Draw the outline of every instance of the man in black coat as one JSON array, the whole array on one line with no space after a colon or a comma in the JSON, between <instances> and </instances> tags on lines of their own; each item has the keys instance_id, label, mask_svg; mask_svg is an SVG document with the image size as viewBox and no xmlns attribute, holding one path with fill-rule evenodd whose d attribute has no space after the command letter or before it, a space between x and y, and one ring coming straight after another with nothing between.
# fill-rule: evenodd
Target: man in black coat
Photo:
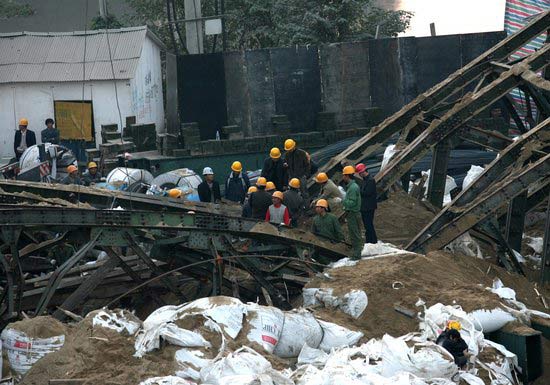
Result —
<instances>
[{"instance_id":1,"label":"man in black coat","mask_svg":"<svg viewBox=\"0 0 550 385\"><path fill-rule=\"evenodd\" d=\"M252 214L252 218L260 220L265 220L267 211L272 203L272 196L267 192L265 190L267 182L264 177L259 177L256 183L257 191L250 194L249 201L250 206Z\"/></svg>"},{"instance_id":2,"label":"man in black coat","mask_svg":"<svg viewBox=\"0 0 550 385\"><path fill-rule=\"evenodd\" d=\"M371 243L375 244L378 242L376 233L373 222L376 208L377 210L377 199L376 184L375 180L371 177L364 164L361 163L356 166L356 170L363 180L361 184L361 215L365 230L366 243Z\"/></svg>"},{"instance_id":3,"label":"man in black coat","mask_svg":"<svg viewBox=\"0 0 550 385\"><path fill-rule=\"evenodd\" d=\"M206 166L203 171L204 180L197 188L200 201L202 202L219 203L221 200L221 196L219 183L214 180L214 174L212 168Z\"/></svg>"},{"instance_id":4,"label":"man in black coat","mask_svg":"<svg viewBox=\"0 0 550 385\"><path fill-rule=\"evenodd\" d=\"M284 162L281 158L281 151L276 147L271 149L269 158L265 159L261 174L261 176L274 183L277 191L283 191L286 189L288 180L286 168L284 166Z\"/></svg>"},{"instance_id":5,"label":"man in black coat","mask_svg":"<svg viewBox=\"0 0 550 385\"><path fill-rule=\"evenodd\" d=\"M17 160L19 160L21 156L27 148L32 146L36 144L36 137L34 132L27 129L28 124L28 120L24 118L19 120L19 130L15 132L14 145L14 150Z\"/></svg>"}]
</instances>

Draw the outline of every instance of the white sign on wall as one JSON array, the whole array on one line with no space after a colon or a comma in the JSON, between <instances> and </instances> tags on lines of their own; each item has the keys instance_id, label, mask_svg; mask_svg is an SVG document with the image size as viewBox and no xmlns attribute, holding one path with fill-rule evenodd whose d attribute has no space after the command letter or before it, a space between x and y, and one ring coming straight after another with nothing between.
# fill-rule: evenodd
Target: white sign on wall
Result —
<instances>
[{"instance_id":1,"label":"white sign on wall","mask_svg":"<svg viewBox=\"0 0 550 385\"><path fill-rule=\"evenodd\" d=\"M221 19L217 18L219 19L215 19L207 20L205 22L205 31L206 35L214 35L221 34L222 32L222 23Z\"/></svg>"}]
</instances>

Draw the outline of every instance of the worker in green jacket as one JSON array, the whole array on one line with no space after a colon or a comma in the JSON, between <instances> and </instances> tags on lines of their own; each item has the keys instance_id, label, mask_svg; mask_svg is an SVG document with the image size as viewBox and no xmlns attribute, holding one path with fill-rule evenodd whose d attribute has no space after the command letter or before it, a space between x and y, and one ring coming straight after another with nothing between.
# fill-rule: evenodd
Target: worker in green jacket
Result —
<instances>
[{"instance_id":1,"label":"worker in green jacket","mask_svg":"<svg viewBox=\"0 0 550 385\"><path fill-rule=\"evenodd\" d=\"M352 259L357 260L361 258L361 254L364 242L363 242L360 228L361 218L360 212L361 204L361 199L360 188L353 178L356 169L352 166L345 166L342 172L342 179L346 186L346 196L343 201L343 208L345 212L347 221L349 234L352 247Z\"/></svg>"},{"instance_id":2,"label":"worker in green jacket","mask_svg":"<svg viewBox=\"0 0 550 385\"><path fill-rule=\"evenodd\" d=\"M335 242L341 242L344 238L341 226L335 215L329 213L330 210L328 201L324 199L319 199L315 204L315 210L317 214L313 221L312 228L312 232L316 235L323 237Z\"/></svg>"}]
</instances>

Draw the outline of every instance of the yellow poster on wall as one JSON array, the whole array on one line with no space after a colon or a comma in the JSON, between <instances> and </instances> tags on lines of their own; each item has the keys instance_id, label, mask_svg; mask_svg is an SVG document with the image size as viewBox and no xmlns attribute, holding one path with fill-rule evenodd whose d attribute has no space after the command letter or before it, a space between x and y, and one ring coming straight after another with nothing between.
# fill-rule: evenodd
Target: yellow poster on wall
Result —
<instances>
[{"instance_id":1,"label":"yellow poster on wall","mask_svg":"<svg viewBox=\"0 0 550 385\"><path fill-rule=\"evenodd\" d=\"M93 131L92 102L82 102L54 101L56 126L60 133L61 140L78 140L93 141Z\"/></svg>"}]
</instances>

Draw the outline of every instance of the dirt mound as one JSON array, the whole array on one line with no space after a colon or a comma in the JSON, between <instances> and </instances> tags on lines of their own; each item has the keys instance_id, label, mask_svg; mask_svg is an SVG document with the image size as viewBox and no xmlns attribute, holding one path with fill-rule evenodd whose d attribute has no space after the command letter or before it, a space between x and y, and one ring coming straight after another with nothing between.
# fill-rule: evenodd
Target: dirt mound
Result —
<instances>
[{"instance_id":1,"label":"dirt mound","mask_svg":"<svg viewBox=\"0 0 550 385\"><path fill-rule=\"evenodd\" d=\"M20 384L25 385L41 385L52 379L85 379L84 384L88 385L105 384L117 385L136 384L150 377L172 375L176 369L176 363L174 359L175 352L179 347L168 345L159 351L147 355L141 359L133 357L134 351L134 338L121 335L112 330L99 327L93 328L91 324L91 320L88 318L78 324L67 327L66 341L63 347L57 352L49 354L37 362L27 374Z\"/></svg>"},{"instance_id":2,"label":"dirt mound","mask_svg":"<svg viewBox=\"0 0 550 385\"><path fill-rule=\"evenodd\" d=\"M375 213L374 225L379 239L400 246L404 246L426 226L434 218L434 213L429 210L426 204L410 196L403 191L397 191L390 194L387 200L379 203L378 208Z\"/></svg>"},{"instance_id":3,"label":"dirt mound","mask_svg":"<svg viewBox=\"0 0 550 385\"><path fill-rule=\"evenodd\" d=\"M364 332L366 338L380 337L385 333L398 336L417 330L418 321L397 312L393 306L398 305L415 313L419 311L415 304L419 298L423 299L428 307L439 302L447 305L458 304L467 312L483 308L492 309L500 306L502 300L497 296L484 288L491 286L495 277L500 278L505 285L516 290L518 300L525 303L528 307L539 310L544 310L533 289L533 284L523 277L511 274L489 262L471 257L456 255L444 252L434 252L427 255L408 254L361 261L355 266L332 269L328 271L332 279L316 278L305 287L318 287L333 288L336 294L344 294L353 289L365 290L368 297L368 306L359 319L354 319L338 310L321 308L315 310L316 316L352 329ZM399 289L395 289L391 286L397 282Z\"/></svg>"},{"instance_id":4,"label":"dirt mound","mask_svg":"<svg viewBox=\"0 0 550 385\"><path fill-rule=\"evenodd\" d=\"M66 325L54 318L45 316L41 316L37 317L18 321L10 324L6 327L23 332L30 338L48 338L63 335L67 333Z\"/></svg>"}]
</instances>

